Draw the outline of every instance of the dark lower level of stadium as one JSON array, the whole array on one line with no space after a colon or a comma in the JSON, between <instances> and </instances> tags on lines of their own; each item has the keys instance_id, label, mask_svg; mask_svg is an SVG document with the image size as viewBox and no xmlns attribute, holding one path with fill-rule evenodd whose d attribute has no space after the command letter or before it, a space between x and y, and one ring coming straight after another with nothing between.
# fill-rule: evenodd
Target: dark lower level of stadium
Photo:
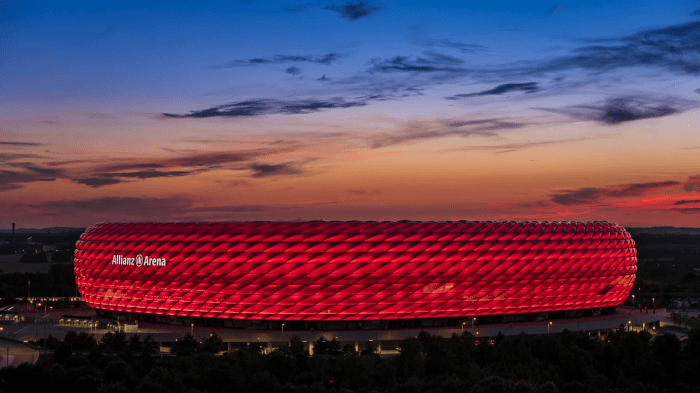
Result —
<instances>
[{"instance_id":1,"label":"dark lower level of stadium","mask_svg":"<svg viewBox=\"0 0 700 393\"><path fill-rule=\"evenodd\" d=\"M616 308L615 306L597 308L537 313L528 313L461 317L418 319L386 320L344 321L295 321L291 320L277 321L245 320L193 317L185 317L121 312L105 310L96 310L98 317L107 318L122 322L133 321L184 326L211 327L258 330L280 330L284 322L284 330L363 330L443 327L470 327L474 317L476 325L509 323L568 319L613 314Z\"/></svg>"}]
</instances>

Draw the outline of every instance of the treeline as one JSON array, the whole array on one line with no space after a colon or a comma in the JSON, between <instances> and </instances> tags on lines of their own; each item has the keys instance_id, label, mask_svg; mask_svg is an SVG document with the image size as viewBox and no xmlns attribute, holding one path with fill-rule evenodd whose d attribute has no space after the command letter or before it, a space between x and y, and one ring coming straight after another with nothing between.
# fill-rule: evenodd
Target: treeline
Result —
<instances>
[{"instance_id":1,"label":"treeline","mask_svg":"<svg viewBox=\"0 0 700 393\"><path fill-rule=\"evenodd\" d=\"M0 273L0 298L2 298L2 305L10 304L14 304L17 297L27 297L29 293L33 297L66 297L75 296L76 287L73 266L70 264L55 264L50 267L49 273Z\"/></svg>"},{"instance_id":2,"label":"treeline","mask_svg":"<svg viewBox=\"0 0 700 393\"><path fill-rule=\"evenodd\" d=\"M700 318L697 316L691 316L687 314L683 313L673 312L671 315L671 319L674 323L679 325L680 327L691 328L700 328Z\"/></svg>"},{"instance_id":3,"label":"treeline","mask_svg":"<svg viewBox=\"0 0 700 393\"><path fill-rule=\"evenodd\" d=\"M618 331L601 340L570 332L549 336L497 336L493 345L485 341L477 345L469 333L445 339L422 332L417 338L402 340L400 355L385 357L377 356L370 342L358 354L353 346L342 346L336 341L318 340L314 356L310 356L301 341L295 337L285 346L264 356L258 343L252 343L245 349L218 356L214 354L224 349L220 338L214 334L199 343L189 334L173 344L171 357L157 354L158 344L150 337L128 336L122 333L109 333L98 343L89 334L69 332L63 340L50 338L40 343L55 350L53 360L44 365L24 365L0 369L0 391L17 391L154 393L163 392L262 392L317 393L330 392L450 393L513 392L533 393L546 392L578 393L593 392L700 392L700 329L691 330L684 350L676 336L664 334L653 337L648 333Z\"/></svg>"}]
</instances>

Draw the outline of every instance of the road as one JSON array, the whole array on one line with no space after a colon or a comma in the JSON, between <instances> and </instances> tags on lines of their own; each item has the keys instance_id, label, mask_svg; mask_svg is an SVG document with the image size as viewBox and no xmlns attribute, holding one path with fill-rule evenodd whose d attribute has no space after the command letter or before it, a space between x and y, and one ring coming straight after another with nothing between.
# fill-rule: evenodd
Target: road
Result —
<instances>
[{"instance_id":1,"label":"road","mask_svg":"<svg viewBox=\"0 0 700 393\"><path fill-rule=\"evenodd\" d=\"M0 367L6 367L7 365L16 366L22 363L28 362L29 363L33 363L39 358L39 350L33 348L23 343L12 340L9 340L3 337L0 337L0 356L3 358L0 361Z\"/></svg>"}]
</instances>

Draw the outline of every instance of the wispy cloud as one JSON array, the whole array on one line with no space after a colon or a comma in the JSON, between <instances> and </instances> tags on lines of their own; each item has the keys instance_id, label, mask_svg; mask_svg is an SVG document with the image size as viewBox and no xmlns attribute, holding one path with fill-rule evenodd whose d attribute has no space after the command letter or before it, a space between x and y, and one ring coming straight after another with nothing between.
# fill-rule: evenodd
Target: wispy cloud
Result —
<instances>
[{"instance_id":1,"label":"wispy cloud","mask_svg":"<svg viewBox=\"0 0 700 393\"><path fill-rule=\"evenodd\" d=\"M74 215L77 210L94 220L106 220L113 221L130 220L152 220L185 219L189 216L200 217L207 216L210 212L212 218L222 219L221 214L232 213L244 213L290 209L286 207L256 205L198 206L191 198L180 196L165 198L133 197L103 197L66 200L53 200L31 205L16 205L20 208L39 212L43 215L54 216L67 216Z\"/></svg>"},{"instance_id":2,"label":"wispy cloud","mask_svg":"<svg viewBox=\"0 0 700 393\"><path fill-rule=\"evenodd\" d=\"M464 137L477 135L484 136L495 136L498 131L517 129L523 127L527 124L505 118L494 118L492 119L485 119L461 121L446 121L429 123L421 122L414 122L401 131L381 134L376 136L372 136L369 140L372 148L379 148L397 144L455 136L460 136Z\"/></svg>"},{"instance_id":3,"label":"wispy cloud","mask_svg":"<svg viewBox=\"0 0 700 393\"><path fill-rule=\"evenodd\" d=\"M287 63L313 63L325 65L329 65L341 58L341 55L336 53L326 53L328 54L316 57L308 55L277 55L269 57L264 57L245 59L233 60L223 64L210 67L216 69L232 68L236 67L262 65L271 65Z\"/></svg>"},{"instance_id":4,"label":"wispy cloud","mask_svg":"<svg viewBox=\"0 0 700 393\"><path fill-rule=\"evenodd\" d=\"M682 185L677 181L666 181L662 182L636 183L596 188L596 187L567 190L559 194L551 195L552 202L562 205L583 205L600 203L606 198L613 198L636 197L667 188Z\"/></svg>"},{"instance_id":5,"label":"wispy cloud","mask_svg":"<svg viewBox=\"0 0 700 393\"><path fill-rule=\"evenodd\" d=\"M700 204L700 199L695 199L697 200L679 200L673 203L675 205L695 204Z\"/></svg>"},{"instance_id":6,"label":"wispy cloud","mask_svg":"<svg viewBox=\"0 0 700 393\"><path fill-rule=\"evenodd\" d=\"M284 175L296 175L302 173L301 169L296 168L292 165L287 163L281 164L267 164L253 163L249 168L254 171L252 176L257 178Z\"/></svg>"},{"instance_id":7,"label":"wispy cloud","mask_svg":"<svg viewBox=\"0 0 700 393\"><path fill-rule=\"evenodd\" d=\"M328 6L324 8L339 13L343 17L353 21L377 12L382 9L379 7L367 4L361 1L356 3L352 3L342 6Z\"/></svg>"},{"instance_id":8,"label":"wispy cloud","mask_svg":"<svg viewBox=\"0 0 700 393\"><path fill-rule=\"evenodd\" d=\"M431 39L427 39L420 37L422 38L415 38L412 40L415 45L426 47L440 47L444 48L455 49L463 53L471 53L479 51L483 51L487 49L485 46L477 44L466 43L458 41L454 41L447 39L437 40Z\"/></svg>"},{"instance_id":9,"label":"wispy cloud","mask_svg":"<svg viewBox=\"0 0 700 393\"><path fill-rule=\"evenodd\" d=\"M34 142L29 142L9 141L0 141L0 146L19 146L32 147L43 146L46 144Z\"/></svg>"},{"instance_id":10,"label":"wispy cloud","mask_svg":"<svg viewBox=\"0 0 700 393\"><path fill-rule=\"evenodd\" d=\"M4 170L0 169L0 184L3 185L0 189L5 191L20 188L26 183L38 182L55 181L57 176L44 175L36 171L26 171Z\"/></svg>"},{"instance_id":11,"label":"wispy cloud","mask_svg":"<svg viewBox=\"0 0 700 393\"><path fill-rule=\"evenodd\" d=\"M93 188L98 188L104 186L122 183L123 181L119 179L115 178L105 178L89 177L87 178L82 178L72 179L76 183L86 185Z\"/></svg>"},{"instance_id":12,"label":"wispy cloud","mask_svg":"<svg viewBox=\"0 0 700 393\"><path fill-rule=\"evenodd\" d=\"M517 92L534 93L540 90L538 86L537 82L529 82L525 83L513 83L503 84L496 87L492 89L474 93L462 94L458 94L453 96L445 97L445 99L452 100L463 98L467 98L479 96L500 95L512 92Z\"/></svg>"},{"instance_id":13,"label":"wispy cloud","mask_svg":"<svg viewBox=\"0 0 700 393\"><path fill-rule=\"evenodd\" d=\"M76 183L96 188L132 181L159 178L165 178L191 176L217 169L239 171L242 177L260 178L265 177L288 175L298 175L303 173L303 166L311 160L295 162L275 163L269 161L278 155L295 151L296 147L286 144L277 143L275 148L268 148L232 151L188 151L167 150L177 156L171 157L150 158L148 162L135 162L127 161L111 162L107 161L93 167L88 171L83 170L80 176L65 175Z\"/></svg>"},{"instance_id":14,"label":"wispy cloud","mask_svg":"<svg viewBox=\"0 0 700 393\"><path fill-rule=\"evenodd\" d=\"M682 112L692 107L696 107L697 103L684 102L684 101L666 98L653 99L648 97L633 97L611 98L599 104L573 106L562 108L536 108L550 112L563 114L575 119L596 121L610 125L614 125L626 122L650 118L663 117Z\"/></svg>"},{"instance_id":15,"label":"wispy cloud","mask_svg":"<svg viewBox=\"0 0 700 393\"><path fill-rule=\"evenodd\" d=\"M560 144L579 142L595 139L607 138L611 135L600 135L584 137L553 140L527 141L528 142L515 142L492 145L467 146L453 149L449 149L449 151L488 151L497 154L501 154L513 152L526 149L541 147Z\"/></svg>"},{"instance_id":16,"label":"wispy cloud","mask_svg":"<svg viewBox=\"0 0 700 393\"><path fill-rule=\"evenodd\" d=\"M447 55L433 52L424 52L424 56L396 56L390 59L382 59L380 58L372 59L369 64L371 65L370 72L387 73L407 72L416 73L436 73L465 74L468 70L461 66L465 60Z\"/></svg>"},{"instance_id":17,"label":"wispy cloud","mask_svg":"<svg viewBox=\"0 0 700 393\"><path fill-rule=\"evenodd\" d=\"M301 74L302 70L297 67L293 66L286 68L285 72L291 75L297 75Z\"/></svg>"},{"instance_id":18,"label":"wispy cloud","mask_svg":"<svg viewBox=\"0 0 700 393\"><path fill-rule=\"evenodd\" d=\"M337 97L326 99L313 99L289 101L285 101L270 99L251 100L222 105L201 110L196 110L192 111L188 114L179 114L163 113L163 117L176 118L197 118L220 117L248 117L275 114L306 114L331 109L341 109L365 106L369 101L378 99L378 96L372 96L358 99L351 101L347 101L341 97Z\"/></svg>"},{"instance_id":19,"label":"wispy cloud","mask_svg":"<svg viewBox=\"0 0 700 393\"><path fill-rule=\"evenodd\" d=\"M577 49L570 55L543 61L524 62L500 68L496 71L520 75L533 75L580 69L592 71L598 74L620 68L643 67L654 67L691 75L697 75L700 71L700 21L666 27L662 29L655 29L643 30L633 35L614 38L601 39L593 41L594 45L585 46Z\"/></svg>"}]
</instances>

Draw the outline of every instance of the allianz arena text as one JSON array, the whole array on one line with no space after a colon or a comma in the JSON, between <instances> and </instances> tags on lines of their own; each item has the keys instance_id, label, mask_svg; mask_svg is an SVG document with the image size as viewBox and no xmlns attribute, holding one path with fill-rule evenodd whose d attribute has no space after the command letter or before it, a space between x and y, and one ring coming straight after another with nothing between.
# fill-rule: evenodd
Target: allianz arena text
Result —
<instances>
[{"instance_id":1,"label":"allianz arena text","mask_svg":"<svg viewBox=\"0 0 700 393\"><path fill-rule=\"evenodd\" d=\"M124 314L147 320L167 322L175 318L227 321L223 326L266 321L297 323L316 321L326 323L383 321L401 327L401 321L450 320L472 318L517 318L521 316L542 320L541 316L597 314L616 309L630 295L637 269L636 246L629 233L616 224L605 222L486 222L464 221L442 222L335 222L301 222L143 223L102 223L89 228L77 242L74 263L77 286L86 304L104 315Z\"/></svg>"}]
</instances>

